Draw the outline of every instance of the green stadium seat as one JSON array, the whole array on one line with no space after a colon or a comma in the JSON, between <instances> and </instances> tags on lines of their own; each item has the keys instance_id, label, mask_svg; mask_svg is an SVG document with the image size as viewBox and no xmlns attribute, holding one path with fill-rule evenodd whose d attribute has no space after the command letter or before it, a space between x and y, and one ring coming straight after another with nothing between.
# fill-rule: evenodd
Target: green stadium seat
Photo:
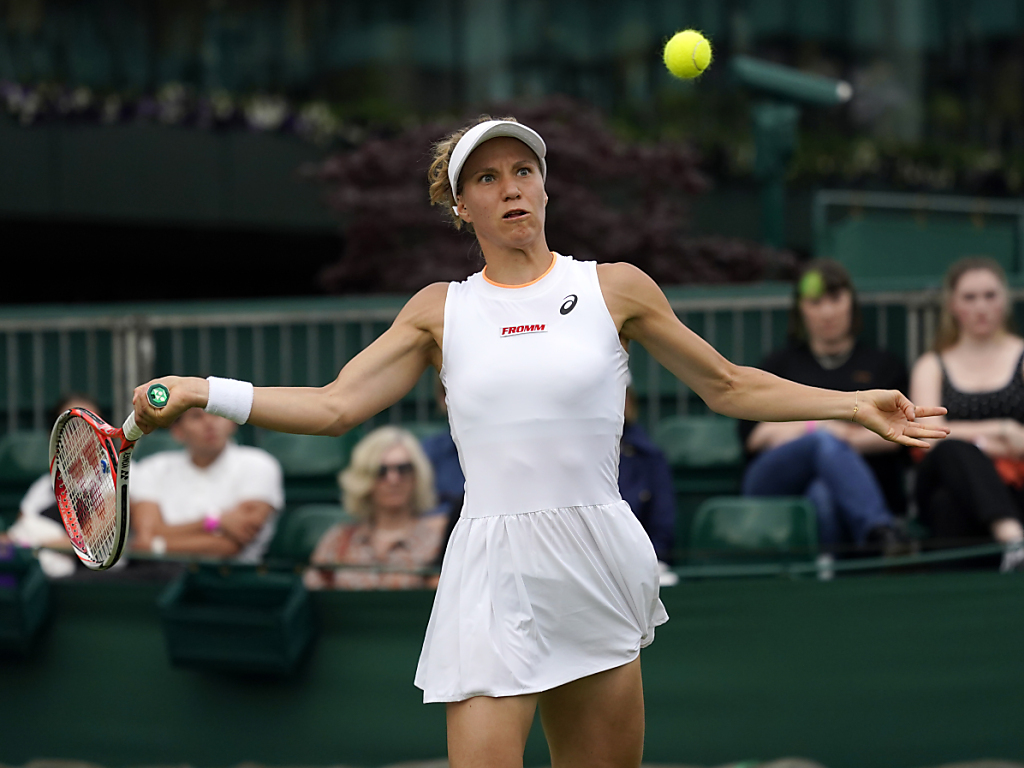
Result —
<instances>
[{"instance_id":1,"label":"green stadium seat","mask_svg":"<svg viewBox=\"0 0 1024 768\"><path fill-rule=\"evenodd\" d=\"M320 504L309 504L284 512L278 521L275 534L268 547L266 558L270 560L279 559L291 560L297 563L307 563L322 535L332 526L340 523L349 522L354 519L338 505Z\"/></svg>"},{"instance_id":2,"label":"green stadium seat","mask_svg":"<svg viewBox=\"0 0 1024 768\"><path fill-rule=\"evenodd\" d=\"M661 420L654 432L654 440L664 452L671 467L676 500L675 561L680 564L685 559L694 515L700 504L712 496L733 495L740 492L743 469L743 454L739 439L735 420L717 416L675 416Z\"/></svg>"},{"instance_id":3,"label":"green stadium seat","mask_svg":"<svg viewBox=\"0 0 1024 768\"><path fill-rule=\"evenodd\" d=\"M805 561L814 560L818 552L816 514L812 503L804 497L716 497L702 503L694 516L690 539L688 560L690 564L726 564Z\"/></svg>"},{"instance_id":4,"label":"green stadium seat","mask_svg":"<svg viewBox=\"0 0 1024 768\"><path fill-rule=\"evenodd\" d=\"M5 485L22 484L26 486L48 471L49 467L49 432L39 431L20 431L8 433L0 439L0 483Z\"/></svg>"},{"instance_id":5,"label":"green stadium seat","mask_svg":"<svg viewBox=\"0 0 1024 768\"><path fill-rule=\"evenodd\" d=\"M663 419L655 429L654 440L664 452L671 466L699 470L715 467L733 467L742 462L742 450L737 433L736 422L731 419L715 416L677 416Z\"/></svg>"},{"instance_id":6,"label":"green stadium seat","mask_svg":"<svg viewBox=\"0 0 1024 768\"><path fill-rule=\"evenodd\" d=\"M267 432L261 436L259 445L278 459L287 478L335 476L345 466L350 450L344 438L322 436L298 435L274 432Z\"/></svg>"},{"instance_id":7,"label":"green stadium seat","mask_svg":"<svg viewBox=\"0 0 1024 768\"><path fill-rule=\"evenodd\" d=\"M154 454L174 450L183 450L183 446L173 438L168 430L164 429L158 429L138 441L132 457L134 461L143 459Z\"/></svg>"},{"instance_id":8,"label":"green stadium seat","mask_svg":"<svg viewBox=\"0 0 1024 768\"><path fill-rule=\"evenodd\" d=\"M359 434L349 433L341 437L298 435L270 432L260 434L259 446L277 458L283 469L286 501L289 505L311 503L336 503L340 494L336 475L347 465L352 448L359 438Z\"/></svg>"},{"instance_id":9,"label":"green stadium seat","mask_svg":"<svg viewBox=\"0 0 1024 768\"><path fill-rule=\"evenodd\" d=\"M17 431L5 434L0 440L0 529L5 529L16 519L20 502L28 488L34 481L49 470L49 432L39 431Z\"/></svg>"}]
</instances>

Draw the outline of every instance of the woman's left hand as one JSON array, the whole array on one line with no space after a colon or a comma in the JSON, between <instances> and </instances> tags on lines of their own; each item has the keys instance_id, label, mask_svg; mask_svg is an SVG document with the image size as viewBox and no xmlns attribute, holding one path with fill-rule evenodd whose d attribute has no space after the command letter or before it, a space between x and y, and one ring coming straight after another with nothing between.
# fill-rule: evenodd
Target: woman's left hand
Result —
<instances>
[{"instance_id":1,"label":"woman's left hand","mask_svg":"<svg viewBox=\"0 0 1024 768\"><path fill-rule=\"evenodd\" d=\"M898 391L892 390L868 390L859 392L857 402L858 408L853 420L890 441L909 447L929 448L930 444L923 441L927 439L941 439L949 435L949 427L931 424L925 425L918 423L917 419L945 415L946 411L945 407L917 407Z\"/></svg>"}]
</instances>

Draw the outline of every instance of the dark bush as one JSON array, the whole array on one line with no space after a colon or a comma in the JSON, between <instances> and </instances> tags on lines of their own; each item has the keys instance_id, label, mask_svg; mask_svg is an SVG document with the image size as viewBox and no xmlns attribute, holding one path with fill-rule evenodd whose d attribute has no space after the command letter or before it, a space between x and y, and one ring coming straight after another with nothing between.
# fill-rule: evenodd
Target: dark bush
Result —
<instances>
[{"instance_id":1,"label":"dark bush","mask_svg":"<svg viewBox=\"0 0 1024 768\"><path fill-rule=\"evenodd\" d=\"M685 142L631 143L618 138L595 109L562 97L527 106L501 105L490 113L496 116L512 114L542 134L548 146L548 206L546 230L549 247L583 260L632 262L663 284L737 282L790 277L796 266L795 254L736 239L688 236L690 200L710 187L710 179L700 170L698 154ZM459 280L482 268L482 258L472 234L456 232L440 209L429 207L426 178L433 143L471 118L454 123L419 125L389 139L371 139L352 152L333 155L311 173L326 186L326 203L341 216L346 245L344 254L320 275L324 289L334 293L414 291L433 281Z\"/></svg>"}]
</instances>

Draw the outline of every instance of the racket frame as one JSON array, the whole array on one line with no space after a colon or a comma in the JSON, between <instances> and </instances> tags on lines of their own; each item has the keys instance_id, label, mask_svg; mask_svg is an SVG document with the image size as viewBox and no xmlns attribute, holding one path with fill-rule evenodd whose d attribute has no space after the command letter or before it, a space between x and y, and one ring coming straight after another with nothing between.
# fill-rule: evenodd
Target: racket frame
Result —
<instances>
[{"instance_id":1,"label":"racket frame","mask_svg":"<svg viewBox=\"0 0 1024 768\"><path fill-rule=\"evenodd\" d=\"M56 496L61 495L57 485L60 481L56 463L57 447L61 435L68 422L74 418L83 419L99 438L100 445L107 458L108 470L112 475L115 491L115 544L110 554L102 561L97 561L81 546L84 542L76 520L67 515L58 500L58 506L64 526L76 555L90 570L105 570L114 565L121 556L126 542L130 519L129 490L130 463L136 442L125 437L124 428L115 428L87 409L76 407L63 412L56 421L50 435L49 450L51 482Z\"/></svg>"}]
</instances>

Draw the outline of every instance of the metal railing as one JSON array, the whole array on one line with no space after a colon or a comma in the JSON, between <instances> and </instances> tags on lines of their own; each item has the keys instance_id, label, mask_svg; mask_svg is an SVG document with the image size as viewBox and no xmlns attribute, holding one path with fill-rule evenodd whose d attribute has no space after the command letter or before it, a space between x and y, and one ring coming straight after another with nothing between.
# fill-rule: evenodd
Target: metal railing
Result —
<instances>
[{"instance_id":1,"label":"metal railing","mask_svg":"<svg viewBox=\"0 0 1024 768\"><path fill-rule=\"evenodd\" d=\"M83 391L99 401L115 420L128 411L134 386L153 377L172 373L228 376L251 380L258 385L322 386L331 380L348 360L378 337L397 316L397 305L348 307L311 301L308 309L220 310L207 313L109 314L0 319L0 407L5 410L6 430L48 429L48 412L62 392ZM718 297L712 288L705 297L672 300L674 311L691 327L728 358L752 366L785 341L790 295L782 292L744 297ZM933 345L938 322L940 297L936 291L861 293L866 340L905 358L909 364ZM631 348L631 367L648 425L674 413L684 414L700 406L693 394L641 348ZM408 396L376 418L378 422L421 422L436 418L432 375L429 371ZM1012 290L1014 302L1024 302L1024 289Z\"/></svg>"}]
</instances>

